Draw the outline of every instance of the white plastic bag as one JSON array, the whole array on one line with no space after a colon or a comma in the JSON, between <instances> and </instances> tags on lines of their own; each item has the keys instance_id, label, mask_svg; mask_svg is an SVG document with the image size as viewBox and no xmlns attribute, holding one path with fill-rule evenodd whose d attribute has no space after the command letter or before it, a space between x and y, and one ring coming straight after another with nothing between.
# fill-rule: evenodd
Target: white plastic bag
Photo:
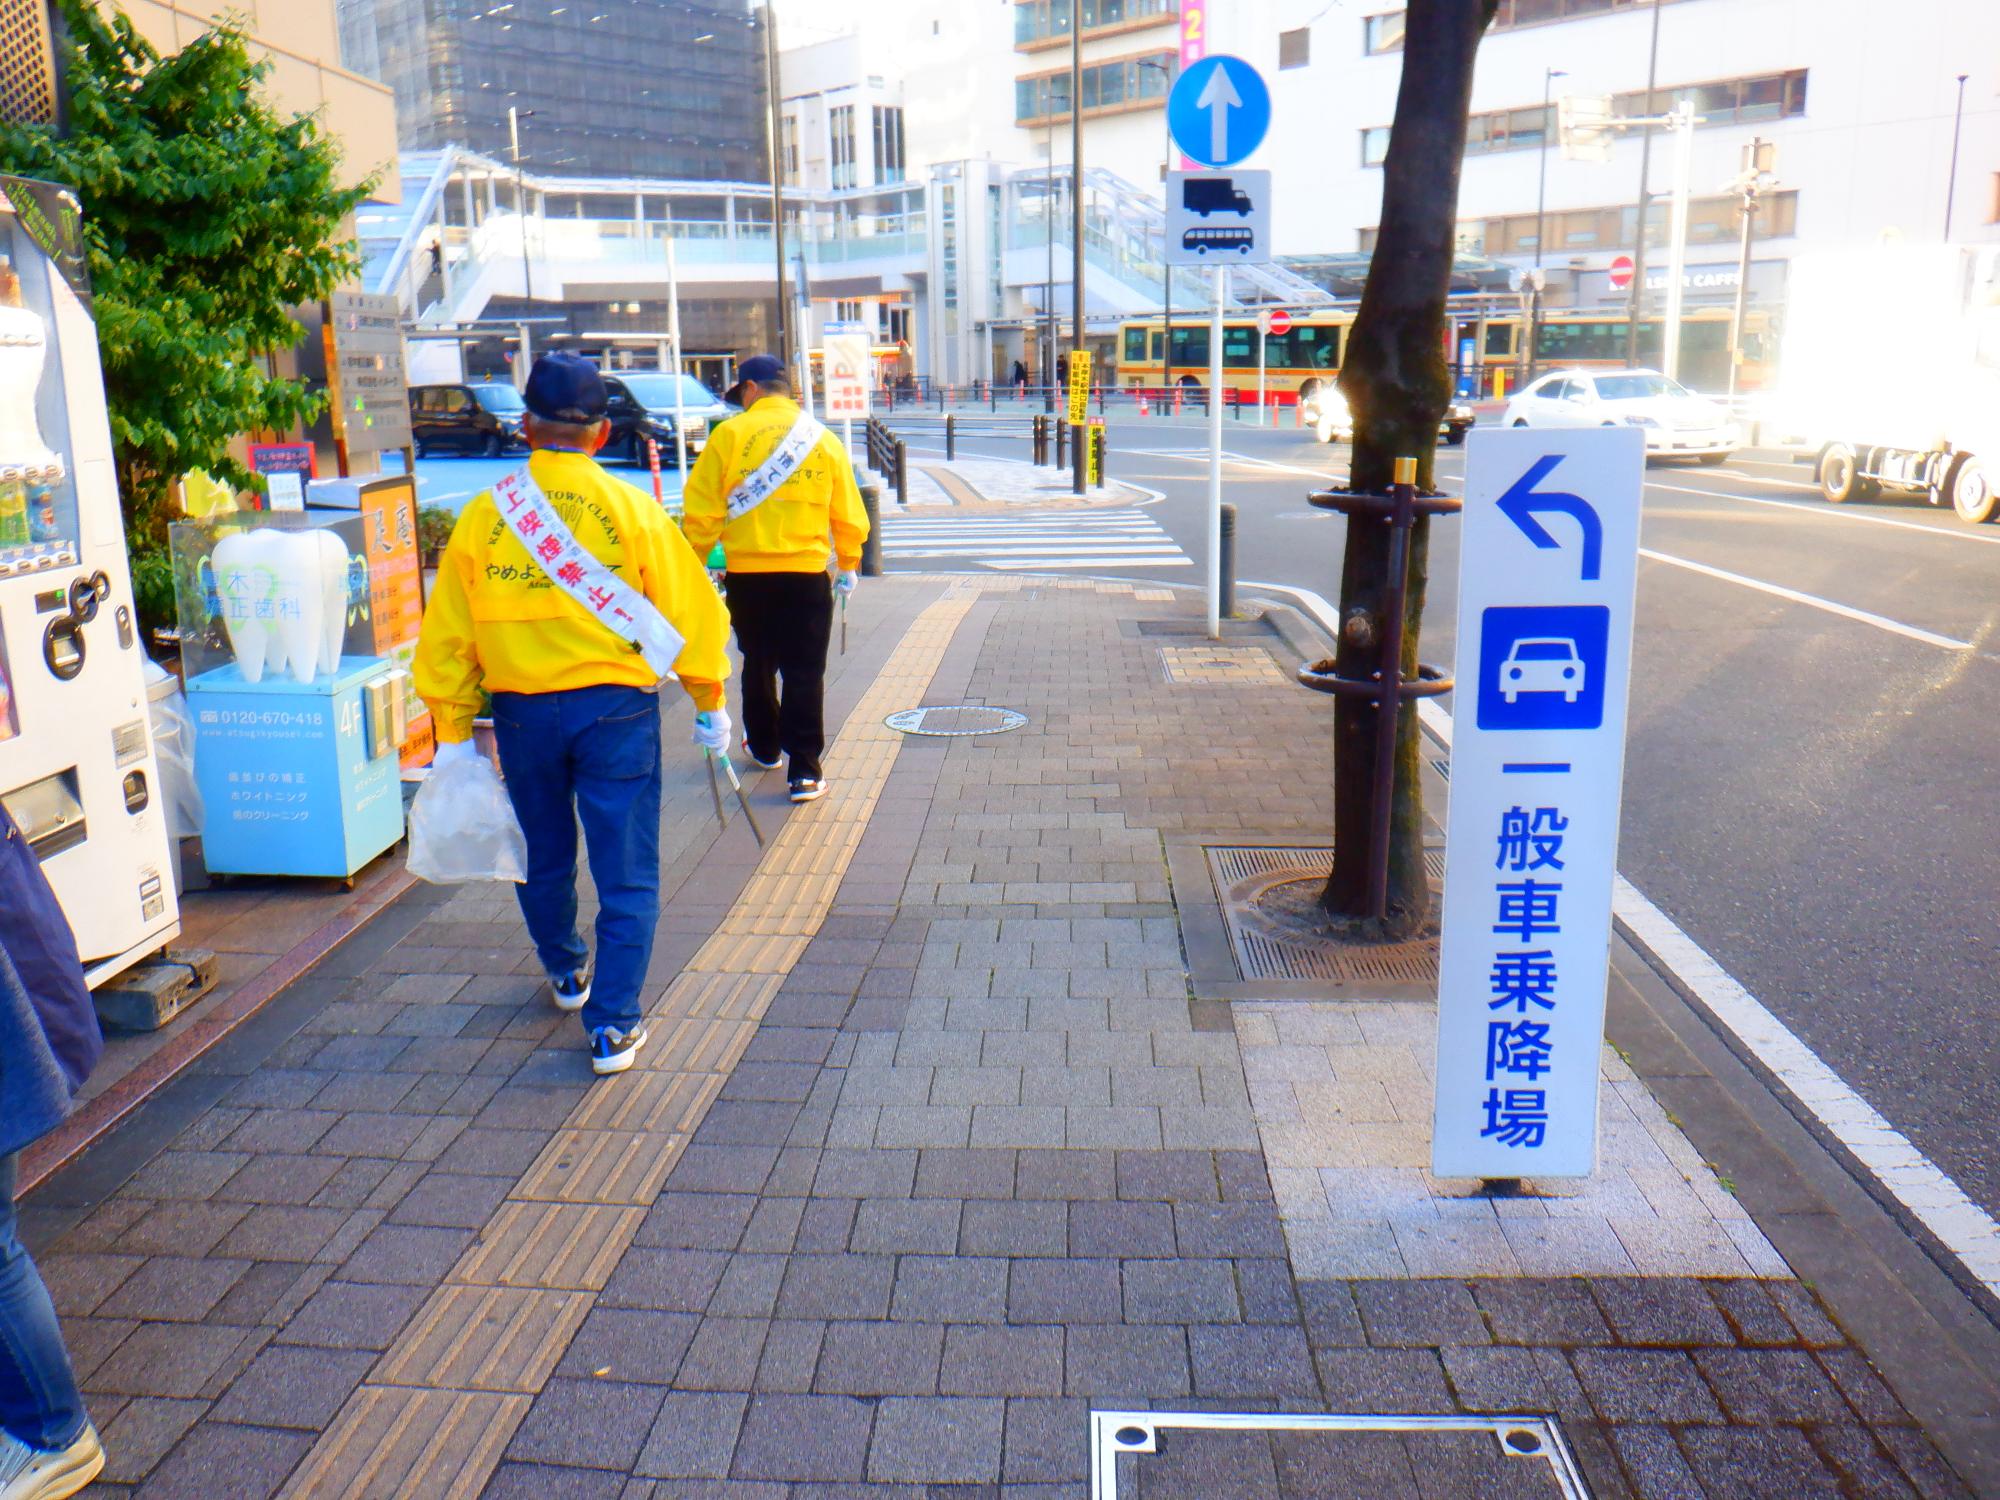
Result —
<instances>
[{"instance_id":1,"label":"white plastic bag","mask_svg":"<svg viewBox=\"0 0 2000 1500\"><path fill-rule=\"evenodd\" d=\"M177 684L168 693L159 690L172 676L148 660L145 664L149 693L149 720L160 777L160 795L167 814L170 835L176 839L199 836L203 830L205 807L194 773L195 731L185 696Z\"/></svg>"},{"instance_id":2,"label":"white plastic bag","mask_svg":"<svg viewBox=\"0 0 2000 1500\"><path fill-rule=\"evenodd\" d=\"M430 883L445 884L485 881L524 882L527 856L525 837L496 769L485 756L477 755L433 768L415 796L410 813L408 870Z\"/></svg>"}]
</instances>

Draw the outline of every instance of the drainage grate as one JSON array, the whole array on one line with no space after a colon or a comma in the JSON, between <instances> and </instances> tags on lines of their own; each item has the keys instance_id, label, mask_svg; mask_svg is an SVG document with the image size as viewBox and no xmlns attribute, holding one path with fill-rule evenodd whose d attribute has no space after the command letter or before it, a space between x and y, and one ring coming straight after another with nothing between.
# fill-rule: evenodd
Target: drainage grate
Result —
<instances>
[{"instance_id":1,"label":"drainage grate","mask_svg":"<svg viewBox=\"0 0 2000 1500\"><path fill-rule=\"evenodd\" d=\"M1436 984L1438 972L1435 940L1422 939L1397 944L1361 945L1336 941L1313 930L1314 901L1332 863L1331 847L1206 846L1205 851L1241 979L1315 980L1358 985L1373 983ZM1426 868L1433 887L1443 882L1443 849L1426 848Z\"/></svg>"},{"instance_id":2,"label":"drainage grate","mask_svg":"<svg viewBox=\"0 0 2000 1500\"><path fill-rule=\"evenodd\" d=\"M1269 653L1260 647L1197 646L1161 646L1159 650L1167 678L1170 682L1190 684L1284 682L1288 680Z\"/></svg>"},{"instance_id":3,"label":"drainage grate","mask_svg":"<svg viewBox=\"0 0 2000 1500\"><path fill-rule=\"evenodd\" d=\"M1417 1416L1322 1414L1262 1414L1093 1411L1091 1415L1092 1500L1215 1500L1234 1495L1269 1497L1273 1500L1324 1500L1328 1497L1449 1493L1501 1500L1590 1500L1590 1492L1553 1416Z\"/></svg>"},{"instance_id":4,"label":"drainage grate","mask_svg":"<svg viewBox=\"0 0 2000 1500\"><path fill-rule=\"evenodd\" d=\"M886 726L905 734L942 737L961 737L993 734L1017 730L1028 722L1026 715L1013 710L982 705L953 705L928 707L899 711L885 719Z\"/></svg>"}]
</instances>

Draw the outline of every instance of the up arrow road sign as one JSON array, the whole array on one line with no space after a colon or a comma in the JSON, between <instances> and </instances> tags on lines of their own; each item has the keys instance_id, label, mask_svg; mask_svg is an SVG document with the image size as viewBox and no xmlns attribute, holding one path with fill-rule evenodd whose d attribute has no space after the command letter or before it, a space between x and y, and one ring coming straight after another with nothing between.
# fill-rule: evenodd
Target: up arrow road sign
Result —
<instances>
[{"instance_id":1,"label":"up arrow road sign","mask_svg":"<svg viewBox=\"0 0 2000 1500\"><path fill-rule=\"evenodd\" d=\"M1178 78L1168 99L1169 127L1176 143L1188 157L1212 169L1231 166L1246 159L1259 147L1268 131L1272 112L1269 90L1256 70L1240 58L1219 53L1190 65Z\"/></svg>"},{"instance_id":2,"label":"up arrow road sign","mask_svg":"<svg viewBox=\"0 0 2000 1500\"><path fill-rule=\"evenodd\" d=\"M1579 496L1559 491L1537 491L1535 487L1562 463L1564 454L1542 456L1495 501L1497 508L1539 549L1557 549L1561 544L1535 517L1536 513L1561 513L1575 518L1582 530L1581 580L1594 581L1601 577L1604 527L1595 509Z\"/></svg>"}]
</instances>

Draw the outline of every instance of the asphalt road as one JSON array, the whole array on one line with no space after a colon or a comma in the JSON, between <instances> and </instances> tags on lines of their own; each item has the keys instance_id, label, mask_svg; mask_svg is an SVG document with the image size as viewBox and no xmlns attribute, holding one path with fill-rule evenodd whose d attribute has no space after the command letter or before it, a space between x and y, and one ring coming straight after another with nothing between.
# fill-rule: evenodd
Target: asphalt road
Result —
<instances>
[{"instance_id":1,"label":"asphalt road","mask_svg":"<svg viewBox=\"0 0 2000 1500\"><path fill-rule=\"evenodd\" d=\"M1916 501L1830 507L1817 499L1804 468L1761 454L1720 466L1656 465L1648 471L1639 588L1621 869L1988 1212L2000 1213L2000 925L2000 806L1993 794L2000 694L2000 524L1973 529ZM1305 494L1345 473L1346 448L1320 446L1304 434L1225 422L1226 497L1239 507L1239 577L1337 596L1343 520L1307 506ZM1179 546L1123 550L1147 562L1076 563L1065 571L1199 586L1205 577L1205 434L1196 421L1113 421L1113 473L1163 493L1140 512ZM1457 522L1436 524L1423 655L1447 667L1454 657ZM993 566L991 533L954 556L927 538L922 569ZM962 452L1022 457L1025 442L962 439ZM1463 476L1463 449L1440 450L1439 483L1455 490ZM885 530L895 567L898 529L920 523L892 518Z\"/></svg>"}]
</instances>

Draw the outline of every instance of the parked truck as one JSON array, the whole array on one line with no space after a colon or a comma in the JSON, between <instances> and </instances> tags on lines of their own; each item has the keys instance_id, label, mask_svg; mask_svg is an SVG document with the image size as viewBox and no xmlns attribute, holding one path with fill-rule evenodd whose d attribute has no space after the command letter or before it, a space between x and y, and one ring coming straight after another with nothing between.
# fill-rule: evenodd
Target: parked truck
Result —
<instances>
[{"instance_id":1,"label":"parked truck","mask_svg":"<svg viewBox=\"0 0 2000 1500\"><path fill-rule=\"evenodd\" d=\"M1872 498L1884 491L1923 495L1933 504L1948 503L1967 524L1987 522L2000 512L2000 247L1883 245L1875 248L1804 254L1791 260L1780 376L1763 420L1812 464L1824 498L1835 503Z\"/></svg>"}]
</instances>

